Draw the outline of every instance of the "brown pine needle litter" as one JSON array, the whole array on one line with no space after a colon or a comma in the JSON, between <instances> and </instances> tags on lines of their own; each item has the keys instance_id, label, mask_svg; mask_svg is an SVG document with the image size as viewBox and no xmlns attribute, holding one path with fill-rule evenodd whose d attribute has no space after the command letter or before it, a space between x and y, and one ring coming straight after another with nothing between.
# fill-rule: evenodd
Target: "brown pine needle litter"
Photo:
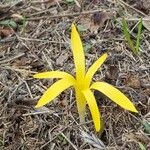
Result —
<instances>
[{"instance_id":1,"label":"brown pine needle litter","mask_svg":"<svg viewBox=\"0 0 150 150\"><path fill-rule=\"evenodd\" d=\"M135 150L143 148L148 149L150 140L149 136L150 108L149 98L150 88L150 77L149 73L150 61L150 45L149 18L150 14L149 1L118 0L114 1L105 1L93 0L95 1L64 0L20 1L4 0L0 2L0 85L0 149L6 150L27 149L44 149L59 150L66 149L70 150L77 149L89 150L102 149L114 150L127 149ZM53 101L38 109L35 106L40 98L47 89L57 82L57 79L33 79L33 75L37 73L51 71L60 71L69 73L75 77L76 73L73 55L71 52L70 38L71 26L72 22L78 27L80 27L78 31L82 42L85 58L85 73L94 62L107 53L108 57L92 78L92 83L101 81L112 85L126 95L138 110L138 114L127 111L121 108L104 95L96 90L92 90L98 109L101 114L100 124L101 128L100 132L95 132L94 123L88 105L86 106L85 117L85 121L82 123L78 114L74 89L72 87L53 99ZM122 32L121 19L124 17L128 25L131 40L134 42L135 46L138 33L138 22L142 18L142 31L137 45L139 52L136 56L130 48L127 41ZM19 16L19 21L12 16Z\"/></svg>"}]
</instances>

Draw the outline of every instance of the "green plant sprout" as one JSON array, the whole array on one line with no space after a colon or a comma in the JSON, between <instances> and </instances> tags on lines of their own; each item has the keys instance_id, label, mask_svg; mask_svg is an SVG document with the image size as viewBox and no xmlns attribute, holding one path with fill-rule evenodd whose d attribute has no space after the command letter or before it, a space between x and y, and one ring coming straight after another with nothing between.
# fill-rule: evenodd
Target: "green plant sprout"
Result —
<instances>
[{"instance_id":1,"label":"green plant sprout","mask_svg":"<svg viewBox=\"0 0 150 150\"><path fill-rule=\"evenodd\" d=\"M38 108L50 102L56 97L63 91L72 86L74 87L75 91L76 100L80 121L82 124L85 120L85 114L86 104L88 104L91 113L95 128L97 132L100 131L101 126L100 121L100 113L93 92L92 94L92 90L97 90L104 94L113 101L119 105L123 108L129 110L133 112L137 112L136 108L134 106L130 100L122 93L117 89L111 85L105 82L96 82L92 83L92 78L93 76L106 59L107 57L107 53L103 54L88 70L86 73L85 68L85 59L83 47L80 37L78 33L74 24L72 24L71 41L71 47L73 54L76 71L76 75L75 77L65 72L57 71L50 71L36 74L32 77L41 79L44 78L57 78L61 79L56 82L50 87L49 87L40 99L35 107Z\"/></svg>"},{"instance_id":2,"label":"green plant sprout","mask_svg":"<svg viewBox=\"0 0 150 150\"><path fill-rule=\"evenodd\" d=\"M138 24L138 31L136 43L136 46L134 46L133 41L132 42L131 37L129 32L129 28L127 23L124 17L122 20L122 29L125 37L128 43L130 48L133 52L135 54L137 54L139 51L140 42L142 30L142 20L141 18Z\"/></svg>"},{"instance_id":3,"label":"green plant sprout","mask_svg":"<svg viewBox=\"0 0 150 150\"><path fill-rule=\"evenodd\" d=\"M5 21L0 21L0 25L1 25L15 29L17 28L17 23L15 21L11 20L3 20Z\"/></svg>"}]
</instances>

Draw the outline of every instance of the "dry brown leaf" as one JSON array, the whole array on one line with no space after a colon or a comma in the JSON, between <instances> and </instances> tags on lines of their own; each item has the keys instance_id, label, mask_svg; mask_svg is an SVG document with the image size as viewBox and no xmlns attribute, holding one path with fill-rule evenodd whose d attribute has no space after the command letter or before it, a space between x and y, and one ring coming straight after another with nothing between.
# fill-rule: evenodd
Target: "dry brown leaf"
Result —
<instances>
[{"instance_id":1,"label":"dry brown leaf","mask_svg":"<svg viewBox=\"0 0 150 150\"><path fill-rule=\"evenodd\" d=\"M97 12L92 15L85 16L81 18L81 22L85 27L86 28L90 30L92 32L97 33L99 28L100 30L104 25L106 21L110 19L114 16L115 16L116 12Z\"/></svg>"},{"instance_id":2,"label":"dry brown leaf","mask_svg":"<svg viewBox=\"0 0 150 150\"><path fill-rule=\"evenodd\" d=\"M2 38L6 37L11 36L15 33L14 30L13 30L9 28L5 28L7 29L0 28L0 37Z\"/></svg>"},{"instance_id":3,"label":"dry brown leaf","mask_svg":"<svg viewBox=\"0 0 150 150\"><path fill-rule=\"evenodd\" d=\"M109 80L116 80L118 76L118 70L117 66L113 65L110 65L108 68L108 73L106 75L106 79Z\"/></svg>"},{"instance_id":4,"label":"dry brown leaf","mask_svg":"<svg viewBox=\"0 0 150 150\"><path fill-rule=\"evenodd\" d=\"M141 82L138 76L134 75L130 75L127 79L126 81L126 85L133 88L139 88L141 86Z\"/></svg>"},{"instance_id":5,"label":"dry brown leaf","mask_svg":"<svg viewBox=\"0 0 150 150\"><path fill-rule=\"evenodd\" d=\"M146 95L150 96L150 88L148 88L143 91Z\"/></svg>"}]
</instances>

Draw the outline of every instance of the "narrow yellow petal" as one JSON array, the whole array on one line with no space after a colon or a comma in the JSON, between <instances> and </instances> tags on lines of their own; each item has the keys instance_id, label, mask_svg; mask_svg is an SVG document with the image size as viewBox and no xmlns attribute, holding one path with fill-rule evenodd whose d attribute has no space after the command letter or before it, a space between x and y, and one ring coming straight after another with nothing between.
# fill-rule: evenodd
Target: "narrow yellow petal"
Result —
<instances>
[{"instance_id":1,"label":"narrow yellow petal","mask_svg":"<svg viewBox=\"0 0 150 150\"><path fill-rule=\"evenodd\" d=\"M103 82L96 82L91 85L91 89L94 89L99 91L104 94L108 97L113 101L123 108L130 111L138 113L136 112L138 112L135 107L129 99L121 92L117 89L111 85L107 83Z\"/></svg>"},{"instance_id":2,"label":"narrow yellow petal","mask_svg":"<svg viewBox=\"0 0 150 150\"><path fill-rule=\"evenodd\" d=\"M78 112L79 113L80 123L84 123L85 122L85 118L86 104L86 100L83 94L82 92L81 94L81 91L79 89L75 88L76 92L76 100Z\"/></svg>"},{"instance_id":3,"label":"narrow yellow petal","mask_svg":"<svg viewBox=\"0 0 150 150\"><path fill-rule=\"evenodd\" d=\"M32 76L35 78L40 78L38 79L47 78L73 78L73 76L65 72L59 71L47 71L49 72L38 73Z\"/></svg>"},{"instance_id":4,"label":"narrow yellow petal","mask_svg":"<svg viewBox=\"0 0 150 150\"><path fill-rule=\"evenodd\" d=\"M76 69L76 79L78 80L82 80L84 78L85 74L85 59L84 52L81 40L79 35L74 24L72 24L71 40L71 48L73 53L74 61Z\"/></svg>"},{"instance_id":5,"label":"narrow yellow petal","mask_svg":"<svg viewBox=\"0 0 150 150\"><path fill-rule=\"evenodd\" d=\"M88 89L86 90L84 90L83 93L86 99L88 106L89 104L89 109L90 109L94 124L96 131L99 132L100 130L100 114L96 101L94 96L92 92Z\"/></svg>"},{"instance_id":6,"label":"narrow yellow petal","mask_svg":"<svg viewBox=\"0 0 150 150\"><path fill-rule=\"evenodd\" d=\"M46 104L50 102L56 97L63 91L70 87L71 86L75 84L74 80L68 79L69 78L65 79L62 79L56 82L50 87L49 87L42 97L40 99L35 107L37 107L35 108L41 107Z\"/></svg>"},{"instance_id":7,"label":"narrow yellow petal","mask_svg":"<svg viewBox=\"0 0 150 150\"><path fill-rule=\"evenodd\" d=\"M105 54L104 54L96 61L95 62L88 70L86 74L85 81L87 85L87 87L90 86L91 81L93 76L101 65L103 64L107 57L108 56L106 52Z\"/></svg>"}]
</instances>

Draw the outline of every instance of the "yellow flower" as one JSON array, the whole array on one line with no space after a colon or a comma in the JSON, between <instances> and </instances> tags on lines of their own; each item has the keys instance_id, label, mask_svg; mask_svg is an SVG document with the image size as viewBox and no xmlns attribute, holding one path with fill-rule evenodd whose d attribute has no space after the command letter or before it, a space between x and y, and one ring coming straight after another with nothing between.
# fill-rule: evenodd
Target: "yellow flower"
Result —
<instances>
[{"instance_id":1,"label":"yellow flower","mask_svg":"<svg viewBox=\"0 0 150 150\"><path fill-rule=\"evenodd\" d=\"M50 102L56 97L63 91L72 86L74 87L75 91L77 105L80 121L82 124L84 121L86 104L88 104L91 113L95 128L97 132L100 130L100 113L94 96L91 90L97 90L104 94L113 101L123 108L129 110L133 112L137 112L136 108L134 106L130 100L122 93L117 89L111 85L107 83L103 82L96 82L92 83L92 78L93 76L106 59L107 58L107 54L106 53L101 56L89 69L86 73L85 70L85 59L84 52L81 40L79 35L74 24L72 24L71 41L71 47L73 54L76 71L76 78L71 75L65 72L57 71L52 71L41 73L36 74L32 77L41 79L42 78L57 78L61 79L56 82L50 87L47 90L44 94L40 99L35 107L37 108L42 106Z\"/></svg>"}]
</instances>

